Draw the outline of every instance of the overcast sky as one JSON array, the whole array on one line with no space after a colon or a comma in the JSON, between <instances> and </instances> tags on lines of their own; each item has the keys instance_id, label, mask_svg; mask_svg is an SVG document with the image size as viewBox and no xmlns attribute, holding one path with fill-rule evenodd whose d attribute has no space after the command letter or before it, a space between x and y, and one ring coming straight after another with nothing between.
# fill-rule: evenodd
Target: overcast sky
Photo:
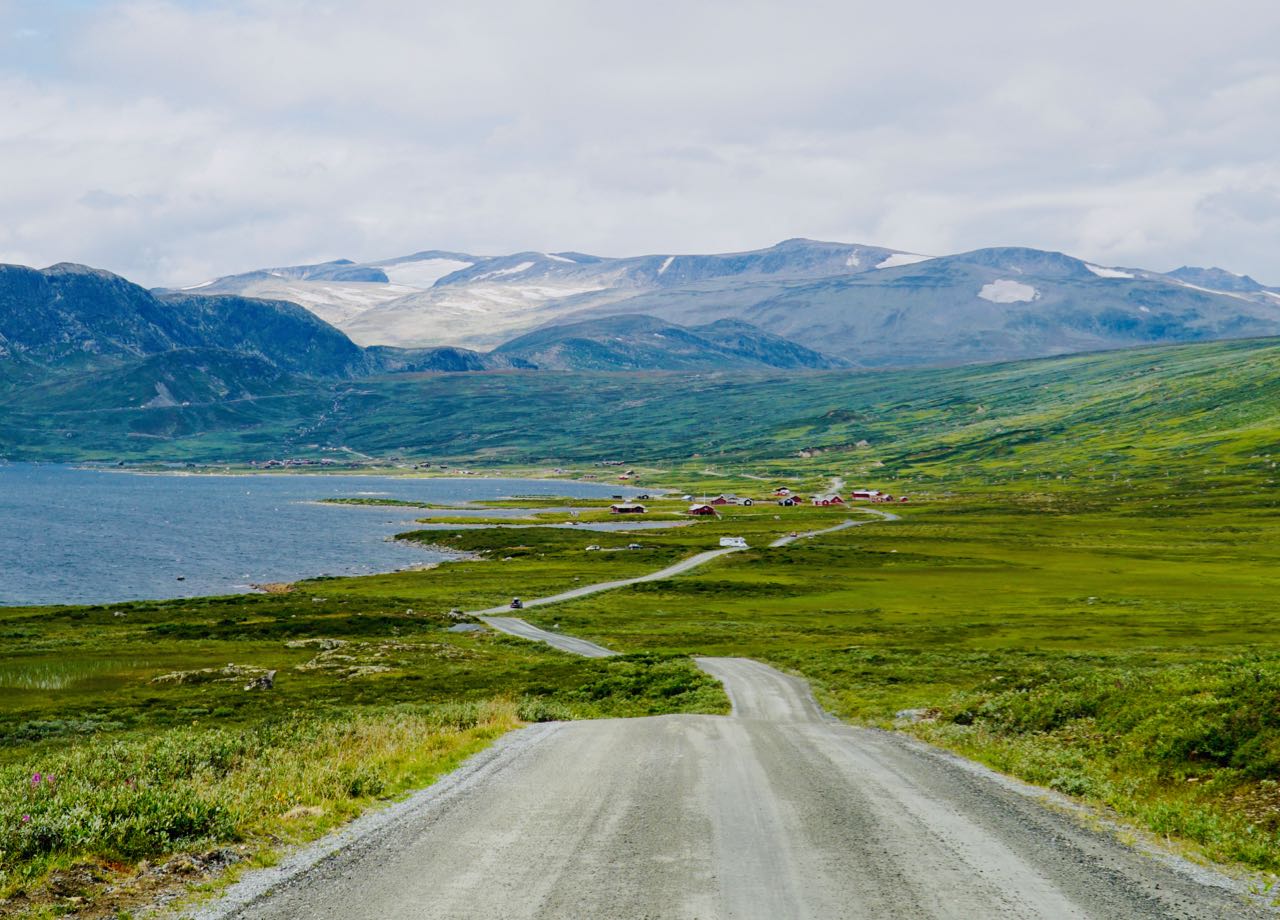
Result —
<instances>
[{"instance_id":1,"label":"overcast sky","mask_svg":"<svg viewBox=\"0 0 1280 920\"><path fill-rule=\"evenodd\" d=\"M876 244L934 254L1008 243L1063 250L1096 262L1167 270L1182 264L1215 264L1280 285L1280 4L1251 0L1079 0L1070 4L929 0L911 3L693 0L504 2L409 0L0 0L0 261L39 265L73 260L111 269L146 284L184 284L251 268L339 258L375 259L433 247L483 253L572 249L607 255L745 250L795 236Z\"/></svg>"}]
</instances>

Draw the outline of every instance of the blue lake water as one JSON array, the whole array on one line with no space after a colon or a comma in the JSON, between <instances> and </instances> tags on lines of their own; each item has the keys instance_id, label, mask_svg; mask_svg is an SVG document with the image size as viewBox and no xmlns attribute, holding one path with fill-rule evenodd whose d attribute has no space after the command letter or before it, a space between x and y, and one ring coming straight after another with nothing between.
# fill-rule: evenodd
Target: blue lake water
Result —
<instances>
[{"instance_id":1,"label":"blue lake water","mask_svg":"<svg viewBox=\"0 0 1280 920\"><path fill-rule=\"evenodd\" d=\"M427 512L411 508L322 505L318 499L346 497L380 497L442 504L523 495L606 497L617 491L616 486L562 481L487 479L425 479L331 475L140 475L48 465L0 464L0 605L95 603L233 593L258 583L291 581L316 575L350 575L390 571L440 560L442 555L387 539L412 527Z\"/></svg>"}]
</instances>

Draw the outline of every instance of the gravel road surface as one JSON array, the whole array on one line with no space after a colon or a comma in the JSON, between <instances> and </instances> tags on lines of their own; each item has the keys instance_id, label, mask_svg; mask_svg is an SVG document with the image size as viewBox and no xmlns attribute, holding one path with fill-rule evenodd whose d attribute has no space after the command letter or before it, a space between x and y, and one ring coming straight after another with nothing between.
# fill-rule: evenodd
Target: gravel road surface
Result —
<instances>
[{"instance_id":1,"label":"gravel road surface","mask_svg":"<svg viewBox=\"0 0 1280 920\"><path fill-rule=\"evenodd\" d=\"M587 657L608 657L617 653L595 643L541 629L522 619L505 615L511 608L506 605L473 612L477 618L498 631L533 641L543 642L565 651ZM742 550L736 547L706 551L663 569L642 576L584 586L544 598L530 599L524 602L524 607L535 607L562 602L638 583L668 579L691 570L724 555ZM807 539L881 520L896 521L900 517L890 512L862 508L860 510L878 517L869 519L847 520L828 528L784 536L769 543L770 548L781 547L800 539Z\"/></svg>"},{"instance_id":2,"label":"gravel road surface","mask_svg":"<svg viewBox=\"0 0 1280 920\"><path fill-rule=\"evenodd\" d=\"M1239 918L1273 915L1246 901L1234 882L1193 864L1122 845L1104 831L1088 829L1066 804L1045 805L1046 794L896 734L846 726L823 715L802 682L746 659L702 659L699 666L723 681L735 707L732 717L680 716L538 725L512 734L448 779L386 813L358 821L340 850L330 841L278 868L249 876L201 916L212 918L564 918L568 920L862 918Z\"/></svg>"},{"instance_id":3,"label":"gravel road surface","mask_svg":"<svg viewBox=\"0 0 1280 920\"><path fill-rule=\"evenodd\" d=\"M522 619L513 617L479 616L481 620L495 630L532 641L544 642L569 653L591 658L608 657L619 653L586 640L541 629Z\"/></svg>"},{"instance_id":4,"label":"gravel road surface","mask_svg":"<svg viewBox=\"0 0 1280 920\"><path fill-rule=\"evenodd\" d=\"M584 586L546 597L526 600L524 604L527 608L558 603L625 586L670 578L688 571L726 554L741 551L739 547L733 547L704 551L666 568L645 575ZM511 609L505 605L474 612L478 615L501 614Z\"/></svg>"},{"instance_id":5,"label":"gravel road surface","mask_svg":"<svg viewBox=\"0 0 1280 920\"><path fill-rule=\"evenodd\" d=\"M801 539L808 539L835 532L876 522L874 518L861 520L847 520L830 527L819 530L798 533L794 536L788 535L776 539L769 544L772 549L784 546ZM894 521L901 520L899 516L890 512L866 508L859 508L858 510L877 516L880 521Z\"/></svg>"},{"instance_id":6,"label":"gravel road surface","mask_svg":"<svg viewBox=\"0 0 1280 920\"><path fill-rule=\"evenodd\" d=\"M618 653L591 642L541 629L520 618L502 615L511 610L507 605L473 612L474 616L496 630L533 641L543 642L565 651L587 657L606 657ZM589 585L542 598L530 599L524 602L524 607L535 607L562 602L634 584L670 578L688 571L726 554L742 550L736 547L712 550L697 554L671 566L642 576Z\"/></svg>"}]
</instances>

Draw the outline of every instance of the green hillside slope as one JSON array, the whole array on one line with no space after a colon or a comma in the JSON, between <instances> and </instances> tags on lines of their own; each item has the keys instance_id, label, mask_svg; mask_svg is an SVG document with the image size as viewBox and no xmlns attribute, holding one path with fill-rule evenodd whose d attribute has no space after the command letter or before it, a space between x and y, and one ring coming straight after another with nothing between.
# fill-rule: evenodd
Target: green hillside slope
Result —
<instances>
[{"instance_id":1,"label":"green hillside slope","mask_svg":"<svg viewBox=\"0 0 1280 920\"><path fill-rule=\"evenodd\" d=\"M254 396L234 404L138 405L139 395L151 392L133 370L87 379L74 389L99 394L92 409L58 386L0 396L0 448L9 459L149 458L246 459L346 446L369 454L466 459L495 463L588 462L607 458L728 463L784 470L803 453L816 454L819 468L930 480L1113 476L1141 461L1147 476L1194 468L1268 470L1280 448L1280 340L1266 339L1137 350L974 367L877 373L839 371L778 375L496 373L461 375L404 375L331 383L255 380Z\"/></svg>"}]
</instances>

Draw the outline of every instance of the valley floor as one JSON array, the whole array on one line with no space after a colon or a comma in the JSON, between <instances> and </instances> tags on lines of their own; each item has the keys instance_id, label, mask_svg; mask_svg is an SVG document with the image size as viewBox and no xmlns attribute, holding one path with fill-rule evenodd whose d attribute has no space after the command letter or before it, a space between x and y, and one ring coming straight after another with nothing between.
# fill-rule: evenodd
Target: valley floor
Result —
<instances>
[{"instance_id":1,"label":"valley floor","mask_svg":"<svg viewBox=\"0 0 1280 920\"><path fill-rule=\"evenodd\" d=\"M1116 496L1069 491L919 496L892 523L839 528L866 516L839 509L727 506L718 518L640 536L556 528L430 530L406 535L476 557L431 571L303 582L286 594L88 607L1 610L0 680L40 674L45 686L4 694L0 709L0 873L0 910L42 916L76 902L86 917L130 908L103 895L103 887L139 878L138 863L218 852L244 866L330 830L371 805L428 782L519 722L727 712L728 700L690 656L757 659L808 678L824 708L849 721L904 730L1031 781L1105 808L1195 854L1272 873L1280 867L1280 761L1280 657L1275 648L1278 515L1251 491L1227 487L1179 494L1152 488ZM481 610L606 582L627 582L706 552L732 534L751 545L666 581L641 581L524 612L535 625L625 653L591 660L492 632L458 631L449 610ZM541 514L535 502L504 502L531 523L562 523L568 513ZM681 502L653 501L648 520L686 521ZM354 738L380 738L366 759L343 758ZM276 670L270 691L246 691L247 675ZM819 539L788 541L791 532L826 531ZM581 503L578 520L608 516Z\"/></svg>"}]
</instances>

